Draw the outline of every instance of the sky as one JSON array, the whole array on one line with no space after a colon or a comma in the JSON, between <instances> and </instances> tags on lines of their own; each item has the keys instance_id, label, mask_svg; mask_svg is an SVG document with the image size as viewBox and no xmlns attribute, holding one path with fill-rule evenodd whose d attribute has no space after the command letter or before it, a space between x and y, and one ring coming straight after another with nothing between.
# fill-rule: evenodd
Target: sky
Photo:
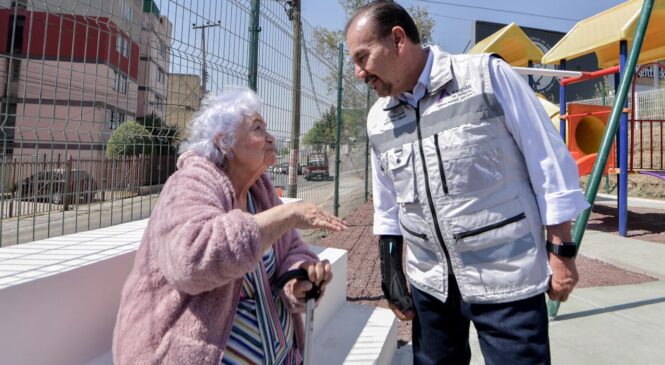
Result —
<instances>
[{"instance_id":1,"label":"sky","mask_svg":"<svg viewBox=\"0 0 665 365\"><path fill-rule=\"evenodd\" d=\"M438 44L451 53L462 53L473 45L473 25L475 20L480 20L501 23L509 23L514 22L523 27L530 27L567 33L577 22L624 2L620 0L550 0L546 1L538 0L466 0L462 1L446 0L405 0L397 2L406 8L413 6L419 6L426 9L435 22L433 34L433 43ZM337 0L302 0L302 14L304 19L313 26L321 26L332 29L342 29L346 21L344 11Z\"/></svg>"}]
</instances>

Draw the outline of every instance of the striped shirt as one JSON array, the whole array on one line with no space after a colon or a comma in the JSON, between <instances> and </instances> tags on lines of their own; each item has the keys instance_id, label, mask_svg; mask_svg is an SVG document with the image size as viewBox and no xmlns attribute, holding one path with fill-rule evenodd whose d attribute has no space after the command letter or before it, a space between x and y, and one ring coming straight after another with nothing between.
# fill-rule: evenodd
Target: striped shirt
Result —
<instances>
[{"instance_id":1,"label":"striped shirt","mask_svg":"<svg viewBox=\"0 0 665 365\"><path fill-rule=\"evenodd\" d=\"M274 249L270 248L264 252L261 261L255 270L246 274L243 281L240 293L240 297L230 335L221 360L221 364L253 365L264 364L279 364L296 365L302 362L301 357L295 346L295 331L294 322L286 307L278 296L273 296L270 283L276 273ZM248 209L251 214L257 213L251 196L248 192Z\"/></svg>"}]
</instances>

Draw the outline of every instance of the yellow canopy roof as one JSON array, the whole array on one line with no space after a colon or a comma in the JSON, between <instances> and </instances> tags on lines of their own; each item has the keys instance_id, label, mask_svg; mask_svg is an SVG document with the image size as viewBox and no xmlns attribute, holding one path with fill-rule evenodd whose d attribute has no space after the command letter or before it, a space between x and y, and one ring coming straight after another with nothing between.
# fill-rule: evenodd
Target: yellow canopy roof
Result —
<instances>
[{"instance_id":1,"label":"yellow canopy roof","mask_svg":"<svg viewBox=\"0 0 665 365\"><path fill-rule=\"evenodd\" d=\"M551 121L557 130L558 132L560 125L560 121L559 117L560 113L560 107L550 102L542 95L537 93L536 95L538 99L542 105Z\"/></svg>"},{"instance_id":2,"label":"yellow canopy roof","mask_svg":"<svg viewBox=\"0 0 665 365\"><path fill-rule=\"evenodd\" d=\"M515 23L511 23L479 42L466 53L470 54L485 53L494 53L498 54L508 63L513 66L524 67L528 65L528 61L540 62L543 55L542 50L534 44L519 26Z\"/></svg>"},{"instance_id":3,"label":"yellow canopy roof","mask_svg":"<svg viewBox=\"0 0 665 365\"><path fill-rule=\"evenodd\" d=\"M620 40L626 40L630 49L643 2L639 0L630 0L626 2L579 22L553 47L543 57L541 63L546 64L558 63L564 59L573 59L593 52L597 54L599 68L605 68L619 65L619 44ZM655 0L639 59L638 65L665 59L665 0Z\"/></svg>"}]
</instances>

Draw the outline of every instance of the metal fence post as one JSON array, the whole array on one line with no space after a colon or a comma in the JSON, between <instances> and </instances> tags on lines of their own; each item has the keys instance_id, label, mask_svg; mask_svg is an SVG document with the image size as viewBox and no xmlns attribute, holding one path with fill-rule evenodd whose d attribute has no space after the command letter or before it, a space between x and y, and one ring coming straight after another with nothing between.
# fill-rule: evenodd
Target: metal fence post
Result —
<instances>
[{"instance_id":1,"label":"metal fence post","mask_svg":"<svg viewBox=\"0 0 665 365\"><path fill-rule=\"evenodd\" d=\"M301 103L301 48L302 36L301 25L300 0L294 0L291 15L293 34L293 46L292 53L293 57L292 64L292 74L293 78L292 89L292 118L290 144L290 150L288 176L288 196L291 198L297 198L298 166L299 142L300 133Z\"/></svg>"},{"instance_id":2,"label":"metal fence post","mask_svg":"<svg viewBox=\"0 0 665 365\"><path fill-rule=\"evenodd\" d=\"M259 25L260 13L260 0L252 0L251 15L251 24L249 28L250 34L249 56L248 79L249 87L256 92L257 89L258 67L258 57L259 35L261 29Z\"/></svg>"},{"instance_id":3,"label":"metal fence post","mask_svg":"<svg viewBox=\"0 0 665 365\"><path fill-rule=\"evenodd\" d=\"M369 137L367 133L367 128L365 128L366 139L365 144L365 171L364 175L365 179L364 184L364 200L366 203L369 199L369 188L368 184L369 178L368 174L369 172ZM370 106L371 92L369 85L367 85L366 109L366 122L368 117L369 113Z\"/></svg>"},{"instance_id":4,"label":"metal fence post","mask_svg":"<svg viewBox=\"0 0 665 365\"><path fill-rule=\"evenodd\" d=\"M337 104L336 123L335 158L335 167L334 190L334 205L333 209L335 217L339 215L339 185L340 163L340 145L342 122L342 103L343 81L343 44L340 42L338 49L339 49L338 60L338 87Z\"/></svg>"}]
</instances>

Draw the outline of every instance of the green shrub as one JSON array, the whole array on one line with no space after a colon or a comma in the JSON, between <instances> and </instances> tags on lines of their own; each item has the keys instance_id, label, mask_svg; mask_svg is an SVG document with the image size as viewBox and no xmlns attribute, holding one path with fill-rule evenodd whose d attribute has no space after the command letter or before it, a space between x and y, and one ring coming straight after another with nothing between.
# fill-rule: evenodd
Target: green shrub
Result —
<instances>
[{"instance_id":1,"label":"green shrub","mask_svg":"<svg viewBox=\"0 0 665 365\"><path fill-rule=\"evenodd\" d=\"M129 156L133 156L145 154L151 154L153 149L153 143L150 132L143 126L135 121L128 121L121 124L114 130L107 144L106 154L108 158L124 157Z\"/></svg>"}]
</instances>

